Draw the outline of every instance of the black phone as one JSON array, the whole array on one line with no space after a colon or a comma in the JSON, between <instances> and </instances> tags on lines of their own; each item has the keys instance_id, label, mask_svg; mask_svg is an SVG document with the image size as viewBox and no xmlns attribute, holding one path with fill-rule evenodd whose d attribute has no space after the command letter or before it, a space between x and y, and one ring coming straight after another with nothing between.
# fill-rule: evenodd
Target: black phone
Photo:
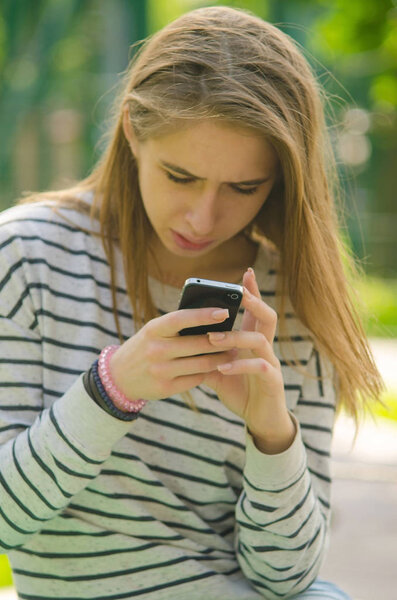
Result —
<instances>
[{"instance_id":1,"label":"black phone","mask_svg":"<svg viewBox=\"0 0 397 600\"><path fill-rule=\"evenodd\" d=\"M243 297L243 287L239 285L225 282L200 278L188 278L184 284L180 298L178 309L194 308L215 307L225 308L229 310L229 317L220 323L185 328L179 331L179 335L200 335L205 334L210 331L228 331L232 329Z\"/></svg>"}]
</instances>

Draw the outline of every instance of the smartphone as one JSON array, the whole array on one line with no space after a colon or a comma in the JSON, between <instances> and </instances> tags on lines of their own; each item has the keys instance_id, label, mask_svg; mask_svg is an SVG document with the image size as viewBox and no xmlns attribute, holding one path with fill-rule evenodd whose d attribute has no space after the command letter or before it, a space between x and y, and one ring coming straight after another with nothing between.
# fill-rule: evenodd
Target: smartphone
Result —
<instances>
[{"instance_id":1,"label":"smartphone","mask_svg":"<svg viewBox=\"0 0 397 600\"><path fill-rule=\"evenodd\" d=\"M185 328L179 331L179 335L200 335L205 334L210 331L228 331L232 329L243 297L243 287L239 285L225 282L200 278L188 278L184 284L180 298L178 309L194 308L215 307L225 308L229 310L229 317L220 323Z\"/></svg>"}]
</instances>

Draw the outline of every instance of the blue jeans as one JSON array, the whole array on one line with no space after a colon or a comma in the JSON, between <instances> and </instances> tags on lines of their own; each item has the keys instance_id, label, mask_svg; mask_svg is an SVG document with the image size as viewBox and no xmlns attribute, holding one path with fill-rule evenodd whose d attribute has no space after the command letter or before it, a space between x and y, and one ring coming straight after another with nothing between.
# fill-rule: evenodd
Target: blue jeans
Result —
<instances>
[{"instance_id":1,"label":"blue jeans","mask_svg":"<svg viewBox=\"0 0 397 600\"><path fill-rule=\"evenodd\" d=\"M324 580L316 579L316 581L305 591L295 596L290 600L351 600L350 596L349 596L343 591L334 584Z\"/></svg>"}]
</instances>

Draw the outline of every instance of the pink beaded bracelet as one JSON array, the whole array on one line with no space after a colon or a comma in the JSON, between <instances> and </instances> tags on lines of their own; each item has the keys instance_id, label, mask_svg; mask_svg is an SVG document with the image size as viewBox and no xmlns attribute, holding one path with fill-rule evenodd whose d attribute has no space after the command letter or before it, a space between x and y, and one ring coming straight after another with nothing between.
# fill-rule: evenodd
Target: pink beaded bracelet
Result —
<instances>
[{"instance_id":1,"label":"pink beaded bracelet","mask_svg":"<svg viewBox=\"0 0 397 600\"><path fill-rule=\"evenodd\" d=\"M130 412L138 412L145 406L146 401L142 399L132 400L127 397L116 385L111 374L110 365L110 358L120 346L115 345L111 345L104 348L99 356L98 365L98 373L106 393L114 403L117 408L123 411Z\"/></svg>"}]
</instances>

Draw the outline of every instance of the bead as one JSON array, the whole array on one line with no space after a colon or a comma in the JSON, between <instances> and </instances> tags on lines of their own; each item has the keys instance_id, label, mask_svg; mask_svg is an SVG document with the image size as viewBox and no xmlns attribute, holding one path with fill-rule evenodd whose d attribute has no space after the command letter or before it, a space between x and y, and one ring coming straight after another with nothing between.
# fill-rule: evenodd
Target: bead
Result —
<instances>
[{"instance_id":1,"label":"bead","mask_svg":"<svg viewBox=\"0 0 397 600\"><path fill-rule=\"evenodd\" d=\"M113 379L110 368L110 358L120 346L115 345L111 345L104 348L101 353L98 362L98 374L105 391L117 408L121 409L128 412L138 412L145 406L146 401L142 399L133 400L129 398L118 388Z\"/></svg>"}]
</instances>

